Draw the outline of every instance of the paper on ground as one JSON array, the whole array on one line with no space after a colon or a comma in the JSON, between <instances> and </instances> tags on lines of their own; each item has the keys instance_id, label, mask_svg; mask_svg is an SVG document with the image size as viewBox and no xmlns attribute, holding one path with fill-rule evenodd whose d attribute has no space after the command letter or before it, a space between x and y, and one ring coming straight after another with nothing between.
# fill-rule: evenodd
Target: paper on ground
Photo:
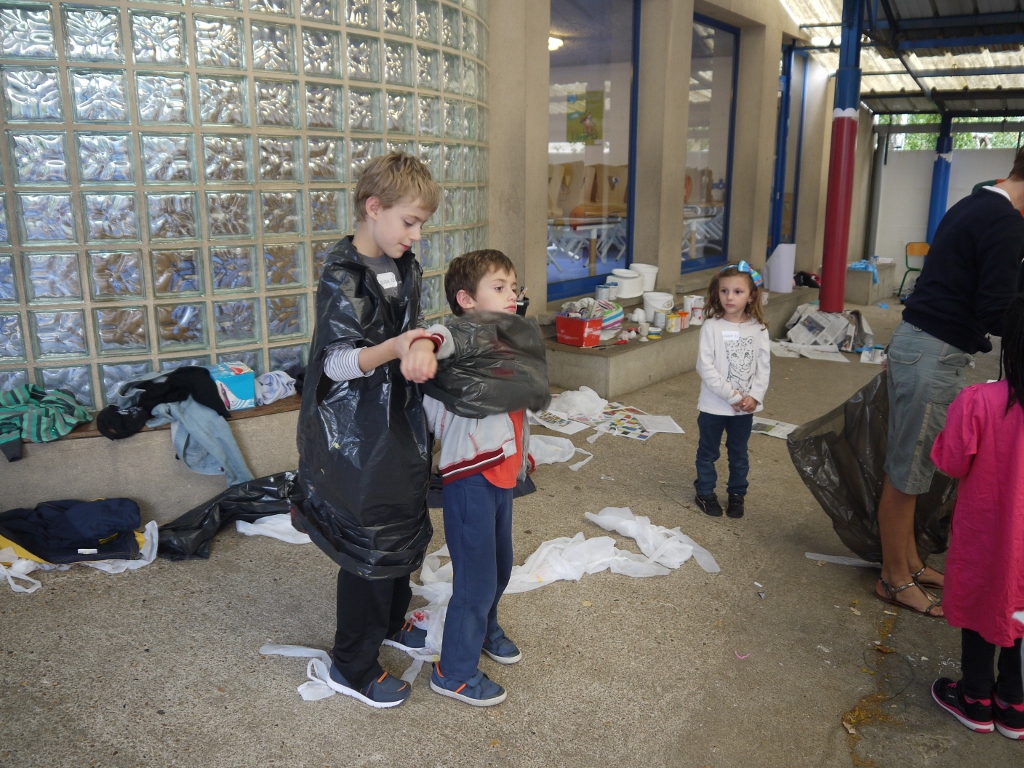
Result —
<instances>
[{"instance_id":1,"label":"paper on ground","mask_svg":"<svg viewBox=\"0 0 1024 768\"><path fill-rule=\"evenodd\" d=\"M835 362L849 363L849 361L838 349L803 345L800 349L801 356L806 358L811 359Z\"/></svg>"},{"instance_id":2,"label":"paper on ground","mask_svg":"<svg viewBox=\"0 0 1024 768\"><path fill-rule=\"evenodd\" d=\"M75 565L85 565L110 574L118 574L128 570L135 570L150 564L156 559L158 544L158 526L156 521L149 521L143 529L144 543L140 550L138 559L132 560L113 559L63 564L40 563L24 558L18 558L10 547L0 550L0 576L4 577L14 592L31 593L40 588L41 582L26 575L36 570L50 571L54 570L65 571Z\"/></svg>"},{"instance_id":3,"label":"paper on ground","mask_svg":"<svg viewBox=\"0 0 1024 768\"><path fill-rule=\"evenodd\" d=\"M884 364L887 358L884 349L873 348L861 351L860 362L862 363L879 364Z\"/></svg>"},{"instance_id":4,"label":"paper on ground","mask_svg":"<svg viewBox=\"0 0 1024 768\"><path fill-rule=\"evenodd\" d=\"M603 536L587 539L581 531L571 538L560 538L544 542L522 565L513 567L506 595L534 590L560 580L578 581L586 574L606 570L635 577L666 575L692 557L706 572L717 573L720 568L712 555L677 528L669 529L652 524L648 517L636 516L627 508L606 508L597 514L587 513L586 517L605 529L634 539L643 554L617 549L614 538ZM402 680L412 683L425 661L435 660L442 644L444 621L452 590L453 570L445 547L426 555L420 573L420 584L411 583L413 593L425 599L429 604L410 613L408 619L427 631L426 648L409 652L414 661L402 676ZM261 654L308 658L307 671L308 680L297 688L303 700L312 701L332 696L335 692L327 683L331 661L326 651L300 646L266 644L259 649Z\"/></svg>"},{"instance_id":5,"label":"paper on ground","mask_svg":"<svg viewBox=\"0 0 1024 768\"><path fill-rule=\"evenodd\" d=\"M327 683L332 660L329 654L324 650L300 646L266 643L259 649L259 653L264 656L275 655L298 658L307 658L307 681L296 689L304 701L314 701L333 696L338 692ZM400 679L412 684L426 659L414 657L414 661Z\"/></svg>"},{"instance_id":6,"label":"paper on ground","mask_svg":"<svg viewBox=\"0 0 1024 768\"><path fill-rule=\"evenodd\" d=\"M788 338L796 344L807 345L827 346L835 344L844 338L850 325L849 319L841 313L828 313L817 310L811 309L805 311L787 333ZM798 313L804 308L800 307Z\"/></svg>"},{"instance_id":7,"label":"paper on ground","mask_svg":"<svg viewBox=\"0 0 1024 768\"><path fill-rule=\"evenodd\" d=\"M773 354L779 357L794 358L800 358L799 350L794 348L797 346L789 342L770 341L770 349Z\"/></svg>"},{"instance_id":8,"label":"paper on ground","mask_svg":"<svg viewBox=\"0 0 1024 768\"><path fill-rule=\"evenodd\" d=\"M791 424L755 416L753 420L752 432L778 438L785 439L796 429L798 425Z\"/></svg>"},{"instance_id":9,"label":"paper on ground","mask_svg":"<svg viewBox=\"0 0 1024 768\"><path fill-rule=\"evenodd\" d=\"M531 411L528 412L529 422L532 425L541 426L563 434L571 435L587 429L588 425L569 419L566 414L548 410L535 413Z\"/></svg>"},{"instance_id":10,"label":"paper on ground","mask_svg":"<svg viewBox=\"0 0 1024 768\"><path fill-rule=\"evenodd\" d=\"M307 534L299 532L293 527L290 516L287 512L263 517L251 523L240 520L236 520L236 528L238 532L248 536L257 535L265 536L294 544L307 544L312 542Z\"/></svg>"},{"instance_id":11,"label":"paper on ground","mask_svg":"<svg viewBox=\"0 0 1024 768\"><path fill-rule=\"evenodd\" d=\"M805 556L809 559L817 561L822 561L834 564L857 567L881 568L881 564L868 561L858 558L846 556L837 556L805 552Z\"/></svg>"},{"instance_id":12,"label":"paper on ground","mask_svg":"<svg viewBox=\"0 0 1024 768\"><path fill-rule=\"evenodd\" d=\"M636 419L647 432L654 433L670 433L683 434L684 430L669 416L665 415L646 415L637 415Z\"/></svg>"}]
</instances>

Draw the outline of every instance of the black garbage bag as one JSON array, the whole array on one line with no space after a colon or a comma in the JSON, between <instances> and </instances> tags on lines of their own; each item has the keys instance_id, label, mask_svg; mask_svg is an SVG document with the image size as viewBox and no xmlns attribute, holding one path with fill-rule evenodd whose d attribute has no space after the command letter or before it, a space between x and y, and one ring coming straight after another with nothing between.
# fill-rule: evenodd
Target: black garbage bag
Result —
<instances>
[{"instance_id":1,"label":"black garbage bag","mask_svg":"<svg viewBox=\"0 0 1024 768\"><path fill-rule=\"evenodd\" d=\"M237 520L253 522L265 516L289 512L293 503L301 502L302 498L294 470L257 478L229 487L226 491L194 508L172 522L159 527L158 555L173 560L210 558L210 541L225 527Z\"/></svg>"},{"instance_id":2,"label":"black garbage bag","mask_svg":"<svg viewBox=\"0 0 1024 768\"><path fill-rule=\"evenodd\" d=\"M797 428L788 438L789 453L800 477L831 519L834 529L845 545L863 559L881 563L881 549L877 519L877 508L884 476L883 467L886 455L889 407L885 373L881 373L847 401L823 416ZM948 544L949 527L956 496L956 481L937 471L928 492L918 496L915 515L915 531L918 549L922 555L944 552Z\"/></svg>"},{"instance_id":3,"label":"black garbage bag","mask_svg":"<svg viewBox=\"0 0 1024 768\"><path fill-rule=\"evenodd\" d=\"M463 417L476 418L525 409L542 410L548 406L551 398L547 375L546 350L535 320L504 313L481 313L454 318L448 325L455 348L454 353L439 360L437 374L422 386L424 393L441 402L448 411Z\"/></svg>"}]
</instances>

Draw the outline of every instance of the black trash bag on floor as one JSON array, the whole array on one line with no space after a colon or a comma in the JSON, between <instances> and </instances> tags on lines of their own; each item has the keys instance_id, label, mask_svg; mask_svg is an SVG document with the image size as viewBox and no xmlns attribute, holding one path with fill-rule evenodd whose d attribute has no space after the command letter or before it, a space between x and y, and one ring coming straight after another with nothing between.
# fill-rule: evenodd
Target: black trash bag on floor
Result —
<instances>
[{"instance_id":1,"label":"black trash bag on floor","mask_svg":"<svg viewBox=\"0 0 1024 768\"><path fill-rule=\"evenodd\" d=\"M302 497L296 480L297 472L289 471L258 478L229 487L226 491L194 508L172 522L159 527L158 555L173 560L210 558L210 541L225 527L237 520L252 522L266 516L290 512L292 504L300 502Z\"/></svg>"},{"instance_id":2,"label":"black trash bag on floor","mask_svg":"<svg viewBox=\"0 0 1024 768\"><path fill-rule=\"evenodd\" d=\"M845 545L863 559L881 563L881 549L877 519L877 508L882 486L887 445L889 403L887 394L886 375L883 371L847 401L823 416L797 428L788 438L789 453L800 477L831 519L834 529ZM930 490L916 499L915 528L918 549L922 555L944 552L948 545L949 528L956 496L956 481L936 471Z\"/></svg>"}]
</instances>

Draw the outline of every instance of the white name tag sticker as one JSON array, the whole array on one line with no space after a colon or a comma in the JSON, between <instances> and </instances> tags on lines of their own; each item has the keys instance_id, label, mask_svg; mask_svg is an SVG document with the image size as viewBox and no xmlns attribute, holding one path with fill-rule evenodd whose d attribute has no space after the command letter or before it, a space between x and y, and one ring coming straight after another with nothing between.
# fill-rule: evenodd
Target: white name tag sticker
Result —
<instances>
[{"instance_id":1,"label":"white name tag sticker","mask_svg":"<svg viewBox=\"0 0 1024 768\"><path fill-rule=\"evenodd\" d=\"M737 331L722 331L722 337L724 341L738 341L740 338L740 333Z\"/></svg>"},{"instance_id":2,"label":"white name tag sticker","mask_svg":"<svg viewBox=\"0 0 1024 768\"><path fill-rule=\"evenodd\" d=\"M392 289L397 288L398 285L396 277L392 272L385 272L377 274L377 279L382 288L387 289Z\"/></svg>"}]
</instances>

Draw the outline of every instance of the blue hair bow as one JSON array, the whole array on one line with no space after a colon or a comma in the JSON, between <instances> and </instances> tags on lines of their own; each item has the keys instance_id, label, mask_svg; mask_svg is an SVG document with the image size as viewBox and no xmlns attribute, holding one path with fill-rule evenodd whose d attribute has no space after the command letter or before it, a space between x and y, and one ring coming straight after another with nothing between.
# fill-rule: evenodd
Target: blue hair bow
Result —
<instances>
[{"instance_id":1,"label":"blue hair bow","mask_svg":"<svg viewBox=\"0 0 1024 768\"><path fill-rule=\"evenodd\" d=\"M749 274L755 285L756 286L761 286L763 282L763 279L759 272L752 268L745 260L741 260L737 265L727 265L720 270L720 272L735 266L738 272Z\"/></svg>"}]
</instances>

